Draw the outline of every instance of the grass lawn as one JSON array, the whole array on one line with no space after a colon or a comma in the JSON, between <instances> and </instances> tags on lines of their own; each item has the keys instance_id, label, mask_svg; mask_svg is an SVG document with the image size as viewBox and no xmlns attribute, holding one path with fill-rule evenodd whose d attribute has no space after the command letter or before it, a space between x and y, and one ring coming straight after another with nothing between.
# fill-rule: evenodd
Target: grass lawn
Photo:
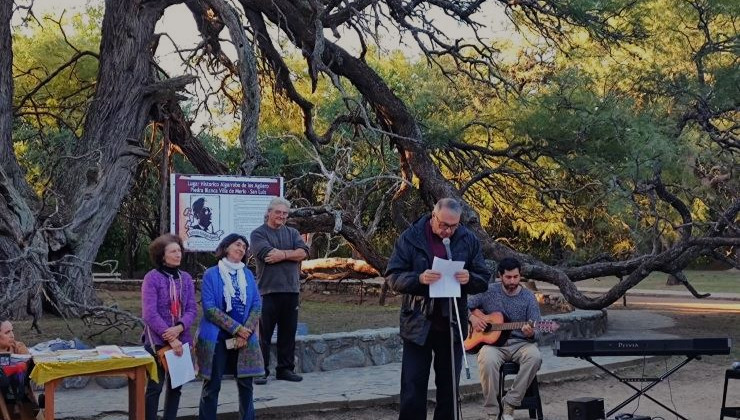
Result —
<instances>
[{"instance_id":1,"label":"grass lawn","mask_svg":"<svg viewBox=\"0 0 740 420\"><path fill-rule=\"evenodd\" d=\"M299 314L299 321L308 325L309 334L317 334L373 328L398 326L400 300L398 296L389 296L385 306L378 305L378 296L365 296L362 304L359 304L359 296L355 294L306 291L301 294L301 306ZM14 321L16 337L30 346L41 341L57 338L69 339L75 337L91 344L113 343L118 344L138 344L141 336L141 328L125 329L116 329L100 323L87 324L80 320L66 320L47 315L40 320L41 334L30 329L30 321ZM689 271L686 275L699 292L725 292L740 293L740 271ZM106 305L114 306L140 316L140 291L117 291L99 290L99 296ZM640 289L685 290L683 286L665 286L667 276L663 274L652 274L636 287ZM579 282L578 287L609 287L617 281L615 277ZM192 332L197 328L197 321Z\"/></svg>"},{"instance_id":2,"label":"grass lawn","mask_svg":"<svg viewBox=\"0 0 740 420\"><path fill-rule=\"evenodd\" d=\"M301 307L299 313L299 321L308 325L309 334L317 334L394 326L398 326L398 297L389 296L386 307L378 305L378 296L366 296L360 305L358 296L338 293L304 292L301 295ZM46 314L39 323L41 334L31 329L31 320L14 321L15 338L29 345L33 345L39 342L59 338L65 339L78 338L91 345L104 344L139 345L142 332L141 327L116 329L100 323L87 324L78 319L66 320ZM106 305L131 312L137 316L141 315L140 300L140 291L117 291L99 290L98 295ZM196 298L198 302L199 318L201 314L199 294ZM195 335L199 320L191 329Z\"/></svg>"},{"instance_id":3,"label":"grass lawn","mask_svg":"<svg viewBox=\"0 0 740 420\"><path fill-rule=\"evenodd\" d=\"M301 308L299 314L299 322L307 323L310 334L319 334L343 331L352 331L362 329L373 329L399 325L399 305L398 298L388 297L386 306L378 306L378 297L374 296L367 298L360 305L358 297L341 294L337 295L327 295L311 292L302 294Z\"/></svg>"},{"instance_id":4,"label":"grass lawn","mask_svg":"<svg viewBox=\"0 0 740 420\"><path fill-rule=\"evenodd\" d=\"M721 292L736 293L740 293L740 271L736 270L727 270L723 271L684 271L690 283L701 293L707 292L714 293ZM657 290L687 290L683 285L669 286L666 285L667 275L663 273L651 273L648 277L641 282L635 287L636 289ZM619 279L615 277L605 277L603 278L581 281L577 283L577 287L610 287L617 283Z\"/></svg>"}]
</instances>

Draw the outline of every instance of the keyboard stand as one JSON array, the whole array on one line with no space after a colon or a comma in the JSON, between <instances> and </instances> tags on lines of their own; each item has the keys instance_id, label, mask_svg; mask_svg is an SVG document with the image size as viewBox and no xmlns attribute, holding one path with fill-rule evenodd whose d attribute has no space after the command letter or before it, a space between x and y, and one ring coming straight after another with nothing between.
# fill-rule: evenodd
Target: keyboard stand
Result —
<instances>
[{"instance_id":1,"label":"keyboard stand","mask_svg":"<svg viewBox=\"0 0 740 420\"><path fill-rule=\"evenodd\" d=\"M624 378L620 376L594 361L591 356L579 357L589 362L604 372L633 389L636 393L609 411L606 415L607 418L640 396L644 396L679 418L683 420L689 420L678 413L652 397L646 394L646 392L670 376L692 360L696 359L700 359L700 356L694 355L687 355L685 359L667 371L657 378ZM631 384L631 382L646 382L650 382L647 386L641 389Z\"/></svg>"}]
</instances>

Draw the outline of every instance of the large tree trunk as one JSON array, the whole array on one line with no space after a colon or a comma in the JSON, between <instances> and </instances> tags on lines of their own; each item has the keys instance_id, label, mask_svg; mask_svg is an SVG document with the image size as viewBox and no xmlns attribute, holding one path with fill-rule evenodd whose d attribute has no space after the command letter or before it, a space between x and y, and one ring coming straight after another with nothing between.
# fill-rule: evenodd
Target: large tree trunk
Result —
<instances>
[{"instance_id":1,"label":"large tree trunk","mask_svg":"<svg viewBox=\"0 0 740 420\"><path fill-rule=\"evenodd\" d=\"M0 5L0 81L0 310L2 316L19 317L30 311L40 311L39 289L45 279L49 279L48 269L44 264L47 258L46 247L40 234L35 233L35 221L33 209L38 206L35 197L25 180L21 169L15 157L12 144L13 108L12 42L10 24L14 5L12 1L2 1Z\"/></svg>"},{"instance_id":2,"label":"large tree trunk","mask_svg":"<svg viewBox=\"0 0 740 420\"><path fill-rule=\"evenodd\" d=\"M139 146L151 110L159 95L171 92L187 80L156 81L151 63L152 47L155 43L154 26L161 16L167 3L160 1L142 3L107 0L103 22L97 89L86 118L83 136L77 144L76 155L88 158L74 160L56 185L66 199L65 204L72 213L64 236L55 252L56 259L64 264L59 266L57 283L62 296L53 293L52 298L62 306L64 300L85 304L92 304L93 293L90 273L90 262L94 260L107 231L114 219L121 201L128 191L139 160L149 154Z\"/></svg>"},{"instance_id":3,"label":"large tree trunk","mask_svg":"<svg viewBox=\"0 0 740 420\"><path fill-rule=\"evenodd\" d=\"M143 2L107 0L103 22L98 80L95 94L87 113L83 135L75 144L73 157L60 162L64 169L57 173L46 194L53 196L54 212L34 204L37 199L27 193L30 189L17 165L10 141L12 118L12 83L9 17L13 2L5 1L0 6L0 33L3 53L0 57L0 137L2 172L0 182L0 236L3 262L0 266L6 300L6 311L16 316L26 312L39 312L42 295L55 311L65 315L77 315L84 307L96 304L91 275L91 266L124 197L128 192L137 163L149 154L139 144L154 104L173 98L174 92L195 79L189 76L156 81L152 63L152 48L155 44L154 26L170 2L164 0Z\"/></svg>"}]
</instances>

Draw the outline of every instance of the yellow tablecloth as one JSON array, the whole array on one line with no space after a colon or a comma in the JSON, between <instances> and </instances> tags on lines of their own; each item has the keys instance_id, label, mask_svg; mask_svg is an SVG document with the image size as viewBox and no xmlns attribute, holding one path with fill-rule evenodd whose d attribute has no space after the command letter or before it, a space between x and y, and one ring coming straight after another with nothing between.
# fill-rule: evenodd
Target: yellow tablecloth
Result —
<instances>
[{"instance_id":1,"label":"yellow tablecloth","mask_svg":"<svg viewBox=\"0 0 740 420\"><path fill-rule=\"evenodd\" d=\"M114 358L102 360L50 361L34 361L34 366L30 375L31 379L38 384L43 384L52 380L66 377L82 375L135 367L145 365L149 375L153 380L158 381L158 375L155 361L153 357L143 358Z\"/></svg>"}]
</instances>

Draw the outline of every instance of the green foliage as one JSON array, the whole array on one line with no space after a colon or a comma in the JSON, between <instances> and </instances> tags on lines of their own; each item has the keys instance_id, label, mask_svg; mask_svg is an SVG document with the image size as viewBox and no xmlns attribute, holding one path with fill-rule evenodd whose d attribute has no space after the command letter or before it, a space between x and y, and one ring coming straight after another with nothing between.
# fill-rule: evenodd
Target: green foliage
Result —
<instances>
[{"instance_id":1,"label":"green foliage","mask_svg":"<svg viewBox=\"0 0 740 420\"><path fill-rule=\"evenodd\" d=\"M524 252L531 252L549 262L583 261L596 255L625 256L651 245L651 227L657 227L667 241L676 237L677 214L637 192L660 171L664 183L689 206L698 224L709 219L738 191L740 181L732 179L717 186L710 186L712 178L737 171L737 157L723 152L699 123L681 121L703 101L715 116L710 121L721 130L731 130L737 123L740 76L736 67L738 2L726 0L697 2L661 0L629 1L571 0L557 3L557 8L579 23L594 19L597 7L611 14L612 29L627 34L621 43L608 42L611 34L575 30L569 40L555 47L538 41L531 45L500 41L502 52L499 72L512 83L507 92L499 85L484 85L451 71L456 63L442 58L438 66L397 52L389 54L370 48L365 59L409 108L421 127L423 139L443 174L460 188L485 170L491 174L467 189L465 197L475 207L490 234ZM255 175L281 175L288 180L287 196L301 206L333 204L357 211L360 224L368 227L399 172L399 160L390 138L377 130L340 126L330 144L316 149L304 136L303 112L280 93L273 92L264 78L258 142L267 164L257 168ZM61 116L30 119L22 115L12 133L16 150L34 185L41 189L55 163L52 156L64 155L81 126L83 105L94 88L97 60L86 56L34 94L34 103ZM33 25L13 39L16 59L16 102L74 54L53 21L43 26ZM115 250L129 235L131 218L137 219L140 258L159 219L158 137L149 146L153 158L137 170L138 181L101 250L100 258L115 257ZM313 91L301 56L286 58L299 93L317 105L312 111L316 133L323 134L339 115L359 115L360 94L345 82L342 93L324 76ZM197 135L206 148L236 174L242 157L238 139L238 112L224 104L223 121ZM101 10L96 8L88 14L63 19L68 41L81 50L97 51ZM385 214L371 243L388 255L397 234L389 214ZM172 157L175 172L194 173L194 167L180 155ZM490 150L489 155L455 150L457 142ZM410 212L422 213L421 198L414 196ZM660 221L649 214L654 205L667 215ZM713 42L708 43L700 23L705 22ZM342 246L336 254L347 255L351 250ZM569 22L548 22L553 29ZM43 135L35 134L39 124L46 128ZM520 24L526 18L512 11Z\"/></svg>"},{"instance_id":2,"label":"green foliage","mask_svg":"<svg viewBox=\"0 0 740 420\"><path fill-rule=\"evenodd\" d=\"M709 98L709 102L712 108L719 110L726 109L737 109L740 104L740 73L736 66L723 66L717 68L712 71L712 78L715 82L714 83L713 95Z\"/></svg>"},{"instance_id":3,"label":"green foliage","mask_svg":"<svg viewBox=\"0 0 740 420\"><path fill-rule=\"evenodd\" d=\"M72 156L75 141L81 133L86 107L95 89L98 62L95 57L87 55L71 60L79 51L97 52L100 41L100 26L102 18L102 7L88 9L87 13L57 18L50 15L43 16L39 21L29 20L26 26L13 32L13 56L14 92L13 103L17 117L12 135L14 150L19 161L26 171L28 181L38 194L43 194L48 188L55 171L64 170L64 156Z\"/></svg>"},{"instance_id":4,"label":"green foliage","mask_svg":"<svg viewBox=\"0 0 740 420\"><path fill-rule=\"evenodd\" d=\"M14 151L19 162L26 170L26 178L37 194L43 194L53 174L64 169L61 157L69 156L75 139L74 135L66 129L56 130L49 129L41 132L21 120L17 120L12 135Z\"/></svg>"},{"instance_id":5,"label":"green foliage","mask_svg":"<svg viewBox=\"0 0 740 420\"><path fill-rule=\"evenodd\" d=\"M701 28L697 9L687 2L642 1L629 14L645 31L645 38L630 44L612 45L609 50L589 37L577 38L559 53L546 49L528 55L525 64L536 60L540 71L527 67L528 73L536 75L524 88L516 100L505 99L489 104L490 116L483 120L499 129L504 145L515 145L535 151L538 173L533 180L524 175L489 181L499 185L492 192L478 187L474 195L489 194L494 198L503 187L517 189L507 196L520 207L510 213L506 208L506 195L492 200L480 199L484 210L491 204L503 218L516 217L513 230L503 222L496 223L492 212L492 234L512 240L517 249L530 250L548 260L564 245L572 249L559 256L568 259L582 260L604 252L617 256L651 246L650 226L657 225L660 232L669 241L677 235L673 227L681 223L676 212L659 203L657 207L668 221L652 218L649 194L634 194L659 171L670 190L690 206L698 226L715 215L738 189L737 182L730 180L708 189L709 180L737 169L736 156L721 151L703 127L693 123L684 126L681 119L694 112L699 101L706 100L712 112L721 116L712 120L719 129L730 129L736 118L738 92L736 58L730 53L732 41L738 37L726 2L699 2L714 44L708 44ZM517 63L511 66L512 79L523 80ZM529 174L532 168L509 163L507 167ZM490 167L500 167L502 159L488 159ZM546 214L555 215L561 216L549 222ZM537 191L550 190L548 194L538 196Z\"/></svg>"},{"instance_id":6,"label":"green foliage","mask_svg":"<svg viewBox=\"0 0 740 420\"><path fill-rule=\"evenodd\" d=\"M637 109L632 99L616 92L601 95L588 89L592 82L572 71L553 79L552 89L537 97L525 99L519 106L521 113L514 127L516 135L530 140L533 146L547 150L550 157L578 174L587 174L603 181L616 177L640 180L653 177L654 166L669 167L686 151L669 137L670 127L665 127L659 116Z\"/></svg>"},{"instance_id":7,"label":"green foliage","mask_svg":"<svg viewBox=\"0 0 740 420\"><path fill-rule=\"evenodd\" d=\"M79 52L98 52L103 11L102 7L87 9L85 14L57 18L50 15L43 16L39 22L31 20L25 30L13 32L14 76L14 104L27 123L38 129L49 127L64 127L73 131L79 136L87 104L94 91L98 67L98 59L89 55L82 56L75 61L70 61ZM19 102L33 92L33 96L21 103ZM37 90L42 81L46 83Z\"/></svg>"}]
</instances>

